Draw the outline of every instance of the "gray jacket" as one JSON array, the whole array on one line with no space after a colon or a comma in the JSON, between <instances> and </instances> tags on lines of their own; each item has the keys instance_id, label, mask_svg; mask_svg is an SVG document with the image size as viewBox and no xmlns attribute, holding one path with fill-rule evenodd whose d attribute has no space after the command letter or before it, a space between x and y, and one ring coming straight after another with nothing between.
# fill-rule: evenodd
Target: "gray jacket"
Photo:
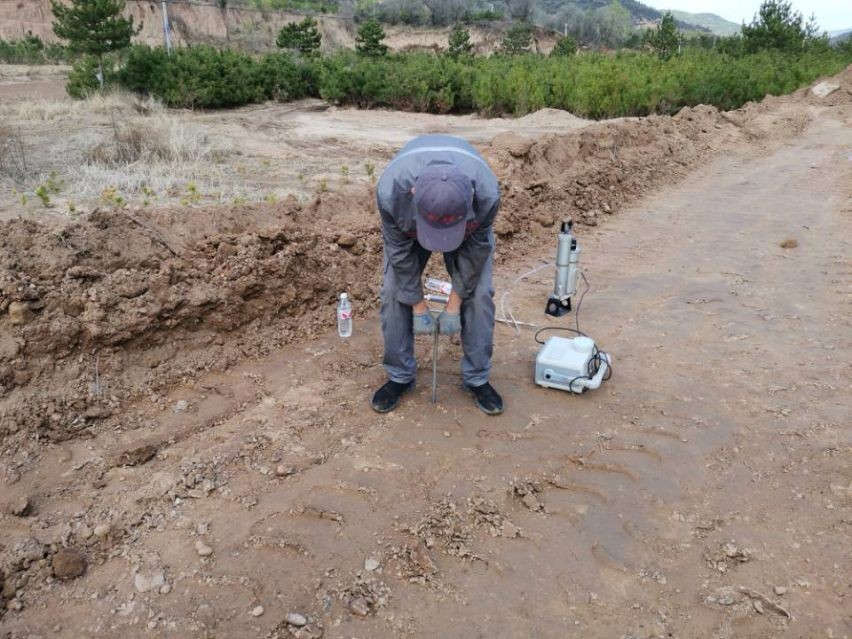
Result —
<instances>
[{"instance_id":1,"label":"gray jacket","mask_svg":"<svg viewBox=\"0 0 852 639\"><path fill-rule=\"evenodd\" d=\"M384 246L389 265L394 271L397 283L397 298L400 303L412 305L422 300L421 274L416 251L422 250L416 240L416 212L411 191L417 176L426 166L436 163L452 163L470 177L474 187L473 218L468 220L466 238L458 249L444 256L454 289L463 300L469 298L477 286L482 268L494 247L492 226L500 204L500 193L497 178L480 154L464 139L445 135L424 135L411 140L391 161L380 178L377 187L377 201L382 220Z\"/></svg>"}]
</instances>

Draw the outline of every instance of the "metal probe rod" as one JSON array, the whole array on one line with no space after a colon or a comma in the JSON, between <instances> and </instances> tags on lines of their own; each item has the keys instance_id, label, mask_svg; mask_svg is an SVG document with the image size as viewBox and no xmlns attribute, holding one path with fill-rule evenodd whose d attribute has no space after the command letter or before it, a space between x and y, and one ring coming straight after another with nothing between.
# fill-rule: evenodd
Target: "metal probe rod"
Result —
<instances>
[{"instance_id":1,"label":"metal probe rod","mask_svg":"<svg viewBox=\"0 0 852 639\"><path fill-rule=\"evenodd\" d=\"M436 324L436 329L433 336L432 371L432 395L431 400L432 404L436 404L437 400L437 395L436 391L437 385L437 367L438 345L439 334L438 327Z\"/></svg>"}]
</instances>

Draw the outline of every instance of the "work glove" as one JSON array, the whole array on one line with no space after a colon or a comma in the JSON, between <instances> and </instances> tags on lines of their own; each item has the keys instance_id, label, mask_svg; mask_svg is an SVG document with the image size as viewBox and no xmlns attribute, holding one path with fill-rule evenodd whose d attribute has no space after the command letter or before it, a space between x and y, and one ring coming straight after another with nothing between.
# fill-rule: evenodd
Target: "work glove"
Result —
<instances>
[{"instance_id":1,"label":"work glove","mask_svg":"<svg viewBox=\"0 0 852 639\"><path fill-rule=\"evenodd\" d=\"M421 313L413 313L413 333L416 335L430 335L434 334L436 327L436 323L430 312Z\"/></svg>"},{"instance_id":2,"label":"work glove","mask_svg":"<svg viewBox=\"0 0 852 639\"><path fill-rule=\"evenodd\" d=\"M438 318L438 324L440 333L444 335L451 335L459 333L461 330L461 326L460 313L450 313L443 309Z\"/></svg>"}]
</instances>

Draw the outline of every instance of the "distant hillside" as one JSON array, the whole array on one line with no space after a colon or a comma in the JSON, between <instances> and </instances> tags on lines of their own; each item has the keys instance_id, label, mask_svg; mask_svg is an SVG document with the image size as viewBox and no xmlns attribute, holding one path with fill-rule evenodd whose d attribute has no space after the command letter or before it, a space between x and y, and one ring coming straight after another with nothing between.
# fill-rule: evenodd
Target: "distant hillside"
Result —
<instances>
[{"instance_id":1,"label":"distant hillside","mask_svg":"<svg viewBox=\"0 0 852 639\"><path fill-rule=\"evenodd\" d=\"M606 7L611 4L613 0L537 0L538 7L547 14L556 14L561 10L568 8L575 8L587 12L593 12ZM631 21L635 25L646 28L659 22L663 15L661 11L635 0L619 0L622 7L629 13ZM694 21L682 19L675 15L678 28L687 31L710 31L707 27Z\"/></svg>"},{"instance_id":2,"label":"distant hillside","mask_svg":"<svg viewBox=\"0 0 852 639\"><path fill-rule=\"evenodd\" d=\"M634 20L638 22L659 20L662 16L662 12L635 0L620 0L620 4L630 13ZM551 1L543 0L539 3L545 6L550 5L574 5L585 10L603 8L610 4L612 0L549 0Z\"/></svg>"},{"instance_id":3,"label":"distant hillside","mask_svg":"<svg viewBox=\"0 0 852 639\"><path fill-rule=\"evenodd\" d=\"M684 11L675 10L671 10L672 15L679 21L703 27L707 29L714 34L727 36L736 34L740 32L741 25L729 21L715 14L709 13L692 13Z\"/></svg>"},{"instance_id":4,"label":"distant hillside","mask_svg":"<svg viewBox=\"0 0 852 639\"><path fill-rule=\"evenodd\" d=\"M852 29L845 29L841 30L827 32L832 42L839 42L847 39L852 38Z\"/></svg>"}]
</instances>

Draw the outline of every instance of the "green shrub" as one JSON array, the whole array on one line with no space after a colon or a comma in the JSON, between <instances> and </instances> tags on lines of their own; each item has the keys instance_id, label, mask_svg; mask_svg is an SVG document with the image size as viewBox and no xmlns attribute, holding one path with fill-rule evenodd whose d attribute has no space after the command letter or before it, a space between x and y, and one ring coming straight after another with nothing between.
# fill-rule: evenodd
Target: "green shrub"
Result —
<instances>
[{"instance_id":1,"label":"green shrub","mask_svg":"<svg viewBox=\"0 0 852 639\"><path fill-rule=\"evenodd\" d=\"M743 25L742 34L745 50L751 53L769 49L793 53L797 53L811 45L827 45L827 39L820 36L816 25L813 19L806 21L800 12L794 11L790 2L783 0L764 0L750 25Z\"/></svg>"},{"instance_id":2,"label":"green shrub","mask_svg":"<svg viewBox=\"0 0 852 639\"><path fill-rule=\"evenodd\" d=\"M154 95L171 107L208 108L234 107L263 100L270 96L265 91L260 72L260 63L250 56L230 50L218 50L208 45L176 49L171 56L166 56L162 50L139 46L132 49L120 76L120 83L129 89Z\"/></svg>"},{"instance_id":3,"label":"green shrub","mask_svg":"<svg viewBox=\"0 0 852 639\"><path fill-rule=\"evenodd\" d=\"M55 64L72 60L76 57L63 45L52 43L45 44L38 36L29 35L22 39L14 41L7 41L0 39L0 63L37 65L38 64Z\"/></svg>"},{"instance_id":4,"label":"green shrub","mask_svg":"<svg viewBox=\"0 0 852 639\"><path fill-rule=\"evenodd\" d=\"M559 37L550 54L553 57L563 57L572 56L576 54L578 47L576 40L569 36Z\"/></svg>"},{"instance_id":5,"label":"green shrub","mask_svg":"<svg viewBox=\"0 0 852 639\"><path fill-rule=\"evenodd\" d=\"M673 16L670 12L666 12L657 28L648 30L645 35L644 41L661 59L668 59L678 52L683 41L683 36L678 30Z\"/></svg>"},{"instance_id":6,"label":"green shrub","mask_svg":"<svg viewBox=\"0 0 852 639\"><path fill-rule=\"evenodd\" d=\"M310 60L299 60L287 54L268 54L261 60L258 70L258 77L265 97L271 99L282 101L294 100L318 95L318 66Z\"/></svg>"},{"instance_id":7,"label":"green shrub","mask_svg":"<svg viewBox=\"0 0 852 639\"><path fill-rule=\"evenodd\" d=\"M374 20L368 20L359 27L356 39L356 50L360 55L376 57L386 55L388 48L384 43L385 37L385 32L379 23Z\"/></svg>"},{"instance_id":8,"label":"green shrub","mask_svg":"<svg viewBox=\"0 0 852 639\"><path fill-rule=\"evenodd\" d=\"M66 83L66 91L72 98L81 99L87 97L101 88L97 76L99 69L98 57L86 55L79 58L73 65ZM116 74L110 61L105 60L104 67L105 83L111 83L115 80Z\"/></svg>"},{"instance_id":9,"label":"green shrub","mask_svg":"<svg viewBox=\"0 0 852 639\"><path fill-rule=\"evenodd\" d=\"M768 94L785 94L819 77L836 73L852 61L852 51L839 49L809 50L795 56L776 51L736 56L709 49L688 47L679 55L666 60L654 54L627 51L614 55L599 53L547 57L531 54L477 58L418 53L366 56L349 51L311 59L277 52L259 59L243 54L204 47L180 49L170 58L160 49L136 47L130 51L120 75L121 84L131 90L150 93L171 106L211 108L235 106L268 99L289 100L316 96L333 103L367 108L382 107L436 113L480 113L486 115L521 115L545 107L564 109L583 117L596 118L676 113L681 107L707 104L730 110ZM82 62L71 76L91 77L82 72Z\"/></svg>"},{"instance_id":10,"label":"green shrub","mask_svg":"<svg viewBox=\"0 0 852 639\"><path fill-rule=\"evenodd\" d=\"M532 27L527 23L522 22L513 25L506 33L501 43L500 52L506 55L518 55L530 52L532 41Z\"/></svg>"},{"instance_id":11,"label":"green shrub","mask_svg":"<svg viewBox=\"0 0 852 639\"><path fill-rule=\"evenodd\" d=\"M448 40L448 45L447 54L451 57L455 59L463 57L468 57L473 55L473 45L470 40L470 32L459 25L455 25L451 31Z\"/></svg>"},{"instance_id":12,"label":"green shrub","mask_svg":"<svg viewBox=\"0 0 852 639\"><path fill-rule=\"evenodd\" d=\"M321 46L321 35L318 28L316 19L308 16L301 21L287 24L280 31L276 41L277 46L282 49L286 49L310 56L318 54Z\"/></svg>"}]
</instances>

